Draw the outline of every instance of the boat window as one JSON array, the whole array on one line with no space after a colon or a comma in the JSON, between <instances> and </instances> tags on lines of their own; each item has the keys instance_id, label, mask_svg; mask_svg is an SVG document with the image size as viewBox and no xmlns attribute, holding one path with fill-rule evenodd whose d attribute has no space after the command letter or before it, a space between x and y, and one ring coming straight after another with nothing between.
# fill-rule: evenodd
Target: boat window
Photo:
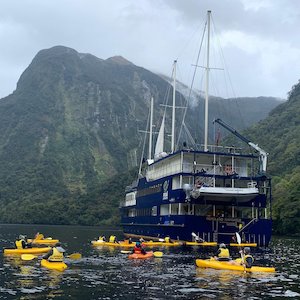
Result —
<instances>
[{"instance_id":1,"label":"boat window","mask_svg":"<svg viewBox=\"0 0 300 300\"><path fill-rule=\"evenodd\" d=\"M180 177L178 176L174 176L172 179L172 190L175 190L180 188Z\"/></svg>"},{"instance_id":2,"label":"boat window","mask_svg":"<svg viewBox=\"0 0 300 300\"><path fill-rule=\"evenodd\" d=\"M149 208L144 208L142 209L136 209L136 216L150 216L152 214L152 210Z\"/></svg>"},{"instance_id":3,"label":"boat window","mask_svg":"<svg viewBox=\"0 0 300 300\"><path fill-rule=\"evenodd\" d=\"M183 176L182 179L182 185L187 184L192 185L194 184L193 180L193 176Z\"/></svg>"},{"instance_id":4,"label":"boat window","mask_svg":"<svg viewBox=\"0 0 300 300\"><path fill-rule=\"evenodd\" d=\"M128 212L128 217L135 217L136 215L136 210L134 209L129 209Z\"/></svg>"},{"instance_id":5,"label":"boat window","mask_svg":"<svg viewBox=\"0 0 300 300\"><path fill-rule=\"evenodd\" d=\"M176 204L171 204L171 215L178 215L179 213L179 203L174 203Z\"/></svg>"},{"instance_id":6,"label":"boat window","mask_svg":"<svg viewBox=\"0 0 300 300\"><path fill-rule=\"evenodd\" d=\"M195 213L195 215L200 216L213 216L213 206L211 205L205 205L195 204L195 209L194 207Z\"/></svg>"},{"instance_id":7,"label":"boat window","mask_svg":"<svg viewBox=\"0 0 300 300\"><path fill-rule=\"evenodd\" d=\"M165 205L161 205L160 208L160 215L162 216L169 215L169 204L163 204Z\"/></svg>"},{"instance_id":8,"label":"boat window","mask_svg":"<svg viewBox=\"0 0 300 300\"><path fill-rule=\"evenodd\" d=\"M240 218L250 218L248 219L252 218L252 208L248 207L235 207L235 217Z\"/></svg>"},{"instance_id":9,"label":"boat window","mask_svg":"<svg viewBox=\"0 0 300 300\"><path fill-rule=\"evenodd\" d=\"M231 218L232 216L232 206L217 205L216 208L216 215L214 215L218 218Z\"/></svg>"},{"instance_id":10,"label":"boat window","mask_svg":"<svg viewBox=\"0 0 300 300\"><path fill-rule=\"evenodd\" d=\"M132 192L127 194L126 193L125 202L125 206L131 206L136 205L136 192Z\"/></svg>"},{"instance_id":11,"label":"boat window","mask_svg":"<svg viewBox=\"0 0 300 300\"><path fill-rule=\"evenodd\" d=\"M182 204L180 210L180 214L183 215L193 215L194 213L194 205L188 204Z\"/></svg>"},{"instance_id":12,"label":"boat window","mask_svg":"<svg viewBox=\"0 0 300 300\"><path fill-rule=\"evenodd\" d=\"M180 155L174 155L176 156L166 158L166 159L159 162L153 164L148 167L146 176L148 180L155 180L159 178L164 177L181 172L181 159Z\"/></svg>"},{"instance_id":13,"label":"boat window","mask_svg":"<svg viewBox=\"0 0 300 300\"><path fill-rule=\"evenodd\" d=\"M151 215L153 216L157 216L157 206L153 206L152 208Z\"/></svg>"}]
</instances>

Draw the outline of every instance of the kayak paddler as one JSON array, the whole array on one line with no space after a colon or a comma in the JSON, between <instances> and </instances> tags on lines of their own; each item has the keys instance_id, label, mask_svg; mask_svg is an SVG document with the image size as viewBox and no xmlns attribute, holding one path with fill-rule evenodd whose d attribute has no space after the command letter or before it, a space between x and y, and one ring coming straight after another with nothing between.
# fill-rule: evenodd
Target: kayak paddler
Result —
<instances>
[{"instance_id":1,"label":"kayak paddler","mask_svg":"<svg viewBox=\"0 0 300 300\"><path fill-rule=\"evenodd\" d=\"M19 249L32 248L32 244L31 243L27 243L26 240L26 236L24 235L19 235L19 236L18 240L15 241L15 245L16 249Z\"/></svg>"},{"instance_id":2,"label":"kayak paddler","mask_svg":"<svg viewBox=\"0 0 300 300\"><path fill-rule=\"evenodd\" d=\"M173 242L169 236L167 236L164 238L164 242L167 243L173 243Z\"/></svg>"},{"instance_id":3,"label":"kayak paddler","mask_svg":"<svg viewBox=\"0 0 300 300\"><path fill-rule=\"evenodd\" d=\"M61 243L56 243L54 247L45 255L44 254L43 259L47 259L50 262L62 262L64 258L65 248L64 250L61 246Z\"/></svg>"},{"instance_id":4,"label":"kayak paddler","mask_svg":"<svg viewBox=\"0 0 300 300\"><path fill-rule=\"evenodd\" d=\"M115 235L111 235L109 238L109 243L118 243L117 239Z\"/></svg>"},{"instance_id":5,"label":"kayak paddler","mask_svg":"<svg viewBox=\"0 0 300 300\"><path fill-rule=\"evenodd\" d=\"M135 254L141 254L145 255L146 253L145 249L143 247L140 242L136 242L135 246L132 253Z\"/></svg>"},{"instance_id":6,"label":"kayak paddler","mask_svg":"<svg viewBox=\"0 0 300 300\"><path fill-rule=\"evenodd\" d=\"M227 246L223 243L222 242L219 246L219 248L214 257L216 260L221 261L229 261L231 260L230 256L229 251L226 247Z\"/></svg>"},{"instance_id":7,"label":"kayak paddler","mask_svg":"<svg viewBox=\"0 0 300 300\"><path fill-rule=\"evenodd\" d=\"M254 260L253 256L250 253L250 247L245 247L244 249L239 252L242 252L243 254L241 264L245 266L245 268L251 268L253 264Z\"/></svg>"},{"instance_id":8,"label":"kayak paddler","mask_svg":"<svg viewBox=\"0 0 300 300\"><path fill-rule=\"evenodd\" d=\"M99 242L105 242L106 240L105 236L99 236L98 241Z\"/></svg>"}]
</instances>

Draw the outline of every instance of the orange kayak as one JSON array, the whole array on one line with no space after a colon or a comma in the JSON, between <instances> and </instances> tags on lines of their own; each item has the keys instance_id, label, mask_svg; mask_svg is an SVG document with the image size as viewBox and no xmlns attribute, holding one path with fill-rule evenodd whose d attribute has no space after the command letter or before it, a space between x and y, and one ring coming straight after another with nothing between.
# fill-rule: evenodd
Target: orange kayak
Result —
<instances>
[{"instance_id":1,"label":"orange kayak","mask_svg":"<svg viewBox=\"0 0 300 300\"><path fill-rule=\"evenodd\" d=\"M153 251L148 251L150 252L146 252L146 254L138 253L140 254L136 253L131 254L127 257L130 259L143 259L153 257Z\"/></svg>"}]
</instances>

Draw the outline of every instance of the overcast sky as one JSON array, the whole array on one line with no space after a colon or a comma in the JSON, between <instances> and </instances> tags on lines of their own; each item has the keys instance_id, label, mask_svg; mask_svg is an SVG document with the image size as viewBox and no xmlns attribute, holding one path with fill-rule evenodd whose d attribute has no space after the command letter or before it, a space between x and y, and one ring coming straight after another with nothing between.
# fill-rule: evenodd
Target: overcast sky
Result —
<instances>
[{"instance_id":1,"label":"overcast sky","mask_svg":"<svg viewBox=\"0 0 300 300\"><path fill-rule=\"evenodd\" d=\"M178 58L178 79L188 83L186 78L191 75L186 66L190 67L196 52L188 54L190 45L199 43L204 25L207 10L212 10L213 32L217 34L215 41L219 41L230 78L226 85L232 84L235 96L272 96L284 98L293 85L297 83L300 77L300 1L296 0L0 0L0 97L6 96L14 91L19 77L28 66L38 51L58 45L70 47L79 52L92 54L103 59L116 55L120 55L137 65L156 72L171 75L172 61ZM217 94L218 87L211 87L212 93ZM227 72L213 69L211 73L225 73ZM224 67L219 65L214 65L212 60L212 67ZM228 96L220 91L220 96Z\"/></svg>"}]
</instances>

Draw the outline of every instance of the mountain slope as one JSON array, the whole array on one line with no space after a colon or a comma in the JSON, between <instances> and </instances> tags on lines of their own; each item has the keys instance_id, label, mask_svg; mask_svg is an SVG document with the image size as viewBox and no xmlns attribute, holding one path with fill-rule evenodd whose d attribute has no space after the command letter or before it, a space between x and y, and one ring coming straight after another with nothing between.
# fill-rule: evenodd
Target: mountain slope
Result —
<instances>
[{"instance_id":1,"label":"mountain slope","mask_svg":"<svg viewBox=\"0 0 300 300\"><path fill-rule=\"evenodd\" d=\"M268 172L273 176L273 180L274 192L273 190L274 206L273 214L275 221L275 232L283 234L299 234L300 230L298 225L300 225L300 117L300 82L291 89L288 101L278 106L270 113L269 117L254 126L248 133L252 140L260 145L264 145L264 149L270 153L269 158L269 165Z\"/></svg>"}]
</instances>

